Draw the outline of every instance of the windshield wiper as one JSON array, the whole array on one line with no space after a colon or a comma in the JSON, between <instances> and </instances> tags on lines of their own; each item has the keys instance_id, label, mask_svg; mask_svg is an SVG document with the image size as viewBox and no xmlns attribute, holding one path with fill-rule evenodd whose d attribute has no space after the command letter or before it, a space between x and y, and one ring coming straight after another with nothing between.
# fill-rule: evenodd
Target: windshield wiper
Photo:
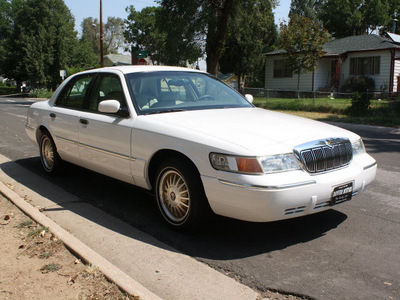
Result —
<instances>
[{"instance_id":1,"label":"windshield wiper","mask_svg":"<svg viewBox=\"0 0 400 300\"><path fill-rule=\"evenodd\" d=\"M178 112L185 111L182 109L169 109L165 110L160 110L146 113L149 114L158 114L163 113Z\"/></svg>"}]
</instances>

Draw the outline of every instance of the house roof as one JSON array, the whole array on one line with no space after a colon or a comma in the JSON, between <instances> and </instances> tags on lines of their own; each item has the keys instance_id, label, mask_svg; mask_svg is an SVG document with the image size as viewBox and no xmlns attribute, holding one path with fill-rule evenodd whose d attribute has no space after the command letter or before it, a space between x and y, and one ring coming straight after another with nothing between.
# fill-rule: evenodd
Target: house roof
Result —
<instances>
[{"instance_id":1,"label":"house roof","mask_svg":"<svg viewBox=\"0 0 400 300\"><path fill-rule=\"evenodd\" d=\"M394 42L394 40L377 35L373 34L368 35L352 36L334 40L329 42L324 45L323 51L326 52L325 56L334 56L350 52L369 51L375 50L394 49L392 48L400 49L400 44ZM270 55L284 54L286 50L280 49L265 54Z\"/></svg>"},{"instance_id":2,"label":"house roof","mask_svg":"<svg viewBox=\"0 0 400 300\"><path fill-rule=\"evenodd\" d=\"M131 65L131 55L115 54L109 54L104 57L107 58L111 61L113 65Z\"/></svg>"},{"instance_id":3,"label":"house roof","mask_svg":"<svg viewBox=\"0 0 400 300\"><path fill-rule=\"evenodd\" d=\"M369 51L374 50L380 50L398 48L400 49L400 45L393 43L393 41L387 38L379 36L380 35L371 34L369 35L351 36L331 41L325 44L323 51L326 52L326 55L336 55L343 54L349 52Z\"/></svg>"},{"instance_id":4,"label":"house roof","mask_svg":"<svg viewBox=\"0 0 400 300\"><path fill-rule=\"evenodd\" d=\"M386 33L388 36L394 43L399 44L400 44L400 35L393 33L386 32L388 33Z\"/></svg>"},{"instance_id":5,"label":"house roof","mask_svg":"<svg viewBox=\"0 0 400 300\"><path fill-rule=\"evenodd\" d=\"M229 80L236 74L232 73L228 73L226 74L222 73L218 73L217 76L218 79L226 81L227 80Z\"/></svg>"}]
</instances>

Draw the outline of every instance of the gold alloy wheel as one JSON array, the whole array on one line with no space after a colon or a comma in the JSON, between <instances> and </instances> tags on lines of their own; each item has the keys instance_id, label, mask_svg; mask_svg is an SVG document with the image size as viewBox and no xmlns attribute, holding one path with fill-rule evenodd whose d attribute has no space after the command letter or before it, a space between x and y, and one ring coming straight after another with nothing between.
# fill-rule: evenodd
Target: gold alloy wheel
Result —
<instances>
[{"instance_id":1,"label":"gold alloy wheel","mask_svg":"<svg viewBox=\"0 0 400 300\"><path fill-rule=\"evenodd\" d=\"M162 176L160 180L159 189L159 201L162 209L165 214L171 221L175 223L179 223L185 220L188 215L190 207L190 196L189 189L185 180L180 173L174 170L167 170Z\"/></svg>"},{"instance_id":2,"label":"gold alloy wheel","mask_svg":"<svg viewBox=\"0 0 400 300\"><path fill-rule=\"evenodd\" d=\"M45 136L44 136L42 140L41 147L41 152L42 160L43 164L46 169L46 170L50 171L53 169L54 165L54 149L51 141L49 137Z\"/></svg>"}]
</instances>

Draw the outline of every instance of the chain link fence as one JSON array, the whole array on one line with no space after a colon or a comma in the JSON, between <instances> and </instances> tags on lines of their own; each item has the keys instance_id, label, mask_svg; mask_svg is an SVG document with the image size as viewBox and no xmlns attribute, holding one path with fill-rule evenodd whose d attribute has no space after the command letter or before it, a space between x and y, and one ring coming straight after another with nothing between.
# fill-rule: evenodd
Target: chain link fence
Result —
<instances>
[{"instance_id":1,"label":"chain link fence","mask_svg":"<svg viewBox=\"0 0 400 300\"><path fill-rule=\"evenodd\" d=\"M330 91L302 91L284 90L246 87L243 92L243 94L250 94L254 97L267 98L267 102L269 98L280 98L289 99L306 98L310 99L315 98L327 98L336 99L334 98L351 99L351 93ZM372 99L388 99L390 95L386 92L367 92L371 100Z\"/></svg>"},{"instance_id":2,"label":"chain link fence","mask_svg":"<svg viewBox=\"0 0 400 300\"><path fill-rule=\"evenodd\" d=\"M275 102L280 99L307 99L309 103L309 99L313 99L313 103L319 102L318 99L327 99L331 100L338 99L346 99L351 104L352 93L341 92L327 91L300 91L271 89L246 87L243 91L239 91L243 94L250 94L257 98L263 98L263 103L268 104L270 99ZM389 110L396 113L400 113L400 93L394 93L390 94L390 96L388 92L367 92L362 94L367 96L369 100L376 100L377 105L382 105L388 107Z\"/></svg>"}]
</instances>

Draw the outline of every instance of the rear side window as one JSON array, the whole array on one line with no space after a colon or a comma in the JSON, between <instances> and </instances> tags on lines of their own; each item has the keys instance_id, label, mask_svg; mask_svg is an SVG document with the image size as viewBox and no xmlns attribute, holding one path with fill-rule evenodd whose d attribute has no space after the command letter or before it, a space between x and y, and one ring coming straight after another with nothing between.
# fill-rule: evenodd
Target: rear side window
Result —
<instances>
[{"instance_id":1,"label":"rear side window","mask_svg":"<svg viewBox=\"0 0 400 300\"><path fill-rule=\"evenodd\" d=\"M96 74L85 74L83 75L77 76L70 81L64 88L61 92L57 100L56 101L55 105L60 106L76 109L83 109L83 104L92 81Z\"/></svg>"}]
</instances>

